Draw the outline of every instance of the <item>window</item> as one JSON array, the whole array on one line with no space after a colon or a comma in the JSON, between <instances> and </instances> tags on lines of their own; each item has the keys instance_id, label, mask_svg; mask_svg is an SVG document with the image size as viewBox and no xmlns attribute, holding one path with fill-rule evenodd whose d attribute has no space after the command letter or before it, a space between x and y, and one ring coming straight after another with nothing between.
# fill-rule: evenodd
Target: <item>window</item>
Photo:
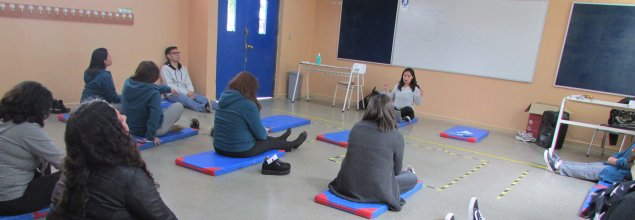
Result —
<instances>
[{"instance_id":1,"label":"window","mask_svg":"<svg viewBox=\"0 0 635 220\"><path fill-rule=\"evenodd\" d=\"M235 26L236 24L236 0L228 0L227 15L227 31L232 32L234 32L236 28Z\"/></svg>"},{"instance_id":2,"label":"window","mask_svg":"<svg viewBox=\"0 0 635 220\"><path fill-rule=\"evenodd\" d=\"M267 0L260 0L259 20L259 26L258 33L262 35L266 34L266 27L267 21L266 23L267 11Z\"/></svg>"}]
</instances>

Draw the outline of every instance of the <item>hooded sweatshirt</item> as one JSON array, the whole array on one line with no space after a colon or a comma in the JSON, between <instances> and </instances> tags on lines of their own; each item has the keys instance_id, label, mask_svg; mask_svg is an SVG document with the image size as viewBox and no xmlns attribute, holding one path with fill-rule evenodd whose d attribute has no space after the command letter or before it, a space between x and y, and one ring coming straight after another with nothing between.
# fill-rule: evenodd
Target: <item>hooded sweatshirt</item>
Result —
<instances>
[{"instance_id":1,"label":"hooded sweatshirt","mask_svg":"<svg viewBox=\"0 0 635 220\"><path fill-rule=\"evenodd\" d=\"M266 130L262 124L259 111L255 103L244 96L238 91L234 90L226 90L221 95L215 112L214 125L214 131L213 146L224 151L231 152L242 152L250 150L258 140L266 140L268 136Z\"/></svg>"},{"instance_id":2,"label":"hooded sweatshirt","mask_svg":"<svg viewBox=\"0 0 635 220\"><path fill-rule=\"evenodd\" d=\"M53 166L58 169L62 169L62 162L64 154L60 149L56 147L46 134L41 126L35 123L25 122L18 124L11 122L0 123L0 201L7 201L22 197L29 183L33 179L35 169L38 168L42 160L47 161Z\"/></svg>"},{"instance_id":3,"label":"hooded sweatshirt","mask_svg":"<svg viewBox=\"0 0 635 220\"><path fill-rule=\"evenodd\" d=\"M125 81L122 93L122 105L124 114L127 116L127 121L130 131L133 135L145 137L148 140L152 141L154 138L163 121L163 111L160 105L161 103L161 93L166 93L171 90L170 87L157 85L152 83L140 82L134 81L131 77Z\"/></svg>"},{"instance_id":4,"label":"hooded sweatshirt","mask_svg":"<svg viewBox=\"0 0 635 220\"><path fill-rule=\"evenodd\" d=\"M102 70L94 74L93 74L88 71L84 71L84 78L85 86L80 100L83 102L98 98L106 101L109 103L121 103L121 97L116 92L114 84L112 77L111 72L106 70Z\"/></svg>"}]
</instances>

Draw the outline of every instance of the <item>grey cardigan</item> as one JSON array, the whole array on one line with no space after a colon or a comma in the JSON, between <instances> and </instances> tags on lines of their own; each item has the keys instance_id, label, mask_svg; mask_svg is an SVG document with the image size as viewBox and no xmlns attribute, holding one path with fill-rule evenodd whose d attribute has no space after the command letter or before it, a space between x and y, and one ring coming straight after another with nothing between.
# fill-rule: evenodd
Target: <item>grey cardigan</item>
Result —
<instances>
[{"instance_id":1,"label":"grey cardigan","mask_svg":"<svg viewBox=\"0 0 635 220\"><path fill-rule=\"evenodd\" d=\"M402 135L395 129L388 131L380 132L376 122L372 121L359 121L352 129L348 141L349 144L346 155L341 165L341 168L336 178L328 185L331 192L340 197L357 202L371 202L387 204L390 211L397 211L401 210L399 186L395 177L401 173L404 148L404 140Z\"/></svg>"},{"instance_id":2,"label":"grey cardigan","mask_svg":"<svg viewBox=\"0 0 635 220\"><path fill-rule=\"evenodd\" d=\"M11 122L0 123L0 201L7 201L22 197L29 183L34 178L34 170L39 166L41 161L46 161L58 169L62 169L62 161L64 154L60 149L56 147L39 124L26 122L19 124L15 124Z\"/></svg>"}]
</instances>

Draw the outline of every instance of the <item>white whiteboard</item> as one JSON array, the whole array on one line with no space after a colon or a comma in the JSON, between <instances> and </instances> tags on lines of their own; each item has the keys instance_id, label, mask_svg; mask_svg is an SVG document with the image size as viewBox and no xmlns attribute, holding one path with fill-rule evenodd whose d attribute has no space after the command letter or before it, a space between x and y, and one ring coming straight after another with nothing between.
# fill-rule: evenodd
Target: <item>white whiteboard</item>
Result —
<instances>
[{"instance_id":1,"label":"white whiteboard","mask_svg":"<svg viewBox=\"0 0 635 220\"><path fill-rule=\"evenodd\" d=\"M548 6L548 0L410 0L406 8L401 0L398 9L392 58L392 65L413 67L432 70L527 82L532 82L534 73Z\"/></svg>"}]
</instances>

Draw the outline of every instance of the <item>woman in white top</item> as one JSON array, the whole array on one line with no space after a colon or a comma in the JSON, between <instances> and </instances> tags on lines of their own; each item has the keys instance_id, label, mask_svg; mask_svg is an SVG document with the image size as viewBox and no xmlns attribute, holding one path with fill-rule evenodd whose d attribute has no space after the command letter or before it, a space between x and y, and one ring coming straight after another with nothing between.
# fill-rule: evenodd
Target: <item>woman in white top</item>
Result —
<instances>
[{"instance_id":1,"label":"woman in white top","mask_svg":"<svg viewBox=\"0 0 635 220\"><path fill-rule=\"evenodd\" d=\"M414 111L412 107L414 105L420 105L422 102L423 91L422 90L417 83L415 73L412 68L406 68L403 72L400 80L391 91L388 91L388 88L387 84L384 84L384 93L388 95L392 99L396 110L400 111L400 115L403 120L409 121L415 117Z\"/></svg>"}]
</instances>

